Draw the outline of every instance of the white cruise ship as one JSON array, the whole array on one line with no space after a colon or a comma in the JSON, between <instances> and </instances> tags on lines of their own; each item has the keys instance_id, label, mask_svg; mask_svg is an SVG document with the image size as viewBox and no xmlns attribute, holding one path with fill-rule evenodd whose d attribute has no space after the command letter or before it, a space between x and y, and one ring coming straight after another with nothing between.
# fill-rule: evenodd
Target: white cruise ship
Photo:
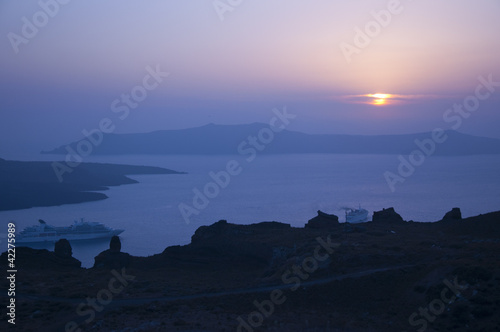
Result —
<instances>
[{"instance_id":1,"label":"white cruise ship","mask_svg":"<svg viewBox=\"0 0 500 332\"><path fill-rule=\"evenodd\" d=\"M367 210L360 207L358 209L354 209L350 208L346 209L346 222L351 223L363 223L368 221L368 212Z\"/></svg>"},{"instance_id":2,"label":"white cruise ship","mask_svg":"<svg viewBox=\"0 0 500 332\"><path fill-rule=\"evenodd\" d=\"M73 225L66 227L57 227L46 224L44 220L39 220L39 225L31 226L27 227L16 236L16 243L27 243L50 242L55 242L61 239L74 240L89 240L103 238L110 238L123 232L125 230L117 229L117 230L107 227L100 223L96 222L87 222L82 219L79 221L75 221Z\"/></svg>"}]
</instances>

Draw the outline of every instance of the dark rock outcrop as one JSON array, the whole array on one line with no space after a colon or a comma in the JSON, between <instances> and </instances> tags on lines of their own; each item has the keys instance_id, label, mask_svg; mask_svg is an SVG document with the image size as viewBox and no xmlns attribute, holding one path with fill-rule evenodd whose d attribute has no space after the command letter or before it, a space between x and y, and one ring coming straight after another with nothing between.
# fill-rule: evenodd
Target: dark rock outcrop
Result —
<instances>
[{"instance_id":1,"label":"dark rock outcrop","mask_svg":"<svg viewBox=\"0 0 500 332\"><path fill-rule=\"evenodd\" d=\"M44 249L35 249L28 247L16 247L16 265L21 266L28 269L32 268L39 269L50 269L56 271L81 267L81 262L72 256L72 249L69 243L66 239L61 239L56 243L54 252ZM0 257L0 262L7 262L8 253L4 252Z\"/></svg>"},{"instance_id":2,"label":"dark rock outcrop","mask_svg":"<svg viewBox=\"0 0 500 332\"><path fill-rule=\"evenodd\" d=\"M391 208L384 209L380 211L375 211L373 215L372 221L375 223L403 223L404 221L402 217L397 213L395 211L393 207L389 207Z\"/></svg>"},{"instance_id":3,"label":"dark rock outcrop","mask_svg":"<svg viewBox=\"0 0 500 332\"><path fill-rule=\"evenodd\" d=\"M198 263L212 261L221 264L254 264L267 266L272 259L273 251L272 244L265 240L270 237L275 237L285 233L291 230L291 225L277 222L264 222L248 225L240 225L228 223L226 220L221 220L209 226L200 226L192 237L191 244L187 246L187 250L192 254L199 258L203 257L203 260L198 259ZM173 253L173 249L168 248L164 251L164 255L171 257Z\"/></svg>"},{"instance_id":4,"label":"dark rock outcrop","mask_svg":"<svg viewBox=\"0 0 500 332\"><path fill-rule=\"evenodd\" d=\"M55 243L54 252L55 256L62 258L65 258L72 257L72 248L68 240L64 239L60 239Z\"/></svg>"},{"instance_id":5,"label":"dark rock outcrop","mask_svg":"<svg viewBox=\"0 0 500 332\"><path fill-rule=\"evenodd\" d=\"M305 228L318 229L322 229L334 227L338 225L339 225L339 217L333 214L328 214L319 210L317 211L318 215L317 216L309 220L308 222L305 226Z\"/></svg>"},{"instance_id":6,"label":"dark rock outcrop","mask_svg":"<svg viewBox=\"0 0 500 332\"><path fill-rule=\"evenodd\" d=\"M219 221L209 226L201 226L196 230L191 239L191 243L195 243L201 241L207 240L221 235L227 232L228 224L226 220L219 220Z\"/></svg>"},{"instance_id":7,"label":"dark rock outcrop","mask_svg":"<svg viewBox=\"0 0 500 332\"><path fill-rule=\"evenodd\" d=\"M462 216L460 208L455 208L452 208L452 210L446 213L444 217L441 219L444 221L458 220L462 220Z\"/></svg>"},{"instance_id":8,"label":"dark rock outcrop","mask_svg":"<svg viewBox=\"0 0 500 332\"><path fill-rule=\"evenodd\" d=\"M121 242L119 237L115 235L111 238L110 243L110 249L104 251L94 258L95 262L93 268L102 268L119 269L125 267L129 267L132 257L127 253L120 252L121 248Z\"/></svg>"},{"instance_id":9,"label":"dark rock outcrop","mask_svg":"<svg viewBox=\"0 0 500 332\"><path fill-rule=\"evenodd\" d=\"M58 265L72 267L81 267L81 262L72 256L72 247L67 239L59 239L55 244L53 255L53 259Z\"/></svg>"},{"instance_id":10,"label":"dark rock outcrop","mask_svg":"<svg viewBox=\"0 0 500 332\"><path fill-rule=\"evenodd\" d=\"M110 241L110 251L115 252L120 252L121 250L121 242L119 237L115 235L115 236L112 237Z\"/></svg>"},{"instance_id":11,"label":"dark rock outcrop","mask_svg":"<svg viewBox=\"0 0 500 332\"><path fill-rule=\"evenodd\" d=\"M273 221L269 222L264 222L248 225L240 225L230 224L225 220L219 220L219 221L209 226L202 226L197 229L191 239L191 243L194 244L203 243L210 240L224 241L229 240L238 235L249 235L261 232L290 229L290 224L287 224Z\"/></svg>"}]
</instances>

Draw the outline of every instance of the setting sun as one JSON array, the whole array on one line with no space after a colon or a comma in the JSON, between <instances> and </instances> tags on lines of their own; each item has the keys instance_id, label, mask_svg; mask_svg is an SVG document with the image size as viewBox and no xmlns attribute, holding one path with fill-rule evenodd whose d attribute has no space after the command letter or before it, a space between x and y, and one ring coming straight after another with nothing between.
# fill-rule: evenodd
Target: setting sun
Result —
<instances>
[{"instance_id":1,"label":"setting sun","mask_svg":"<svg viewBox=\"0 0 500 332\"><path fill-rule=\"evenodd\" d=\"M370 104L379 106L388 104L388 99L389 99L393 96L389 94L375 93L377 94L369 94L365 96L370 97L374 99L370 102Z\"/></svg>"}]
</instances>

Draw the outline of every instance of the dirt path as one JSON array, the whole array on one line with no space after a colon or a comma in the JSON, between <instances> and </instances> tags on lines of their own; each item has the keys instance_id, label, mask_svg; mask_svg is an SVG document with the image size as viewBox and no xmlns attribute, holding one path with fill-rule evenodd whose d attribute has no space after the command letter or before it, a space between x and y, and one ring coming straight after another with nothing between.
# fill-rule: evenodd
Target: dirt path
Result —
<instances>
[{"instance_id":1,"label":"dirt path","mask_svg":"<svg viewBox=\"0 0 500 332\"><path fill-rule=\"evenodd\" d=\"M201 293L188 295L174 296L150 297L135 298L119 299L115 299L100 312L96 314L95 321L107 311L111 309L115 309L124 306L137 306L146 304L152 302L169 302L187 300L194 300L202 298L211 298L225 296L270 292L277 289L291 289L295 285L287 284L279 284L277 285L272 285L249 288L230 290L213 293ZM309 281L303 281L300 287L308 287L318 285L326 284L334 281L338 281L351 278L357 278L362 277L376 273L412 267L416 265L401 265L389 267L372 269ZM21 294L17 294L17 299L24 299L36 301L46 301L62 303L69 303L77 305L85 301L85 299L73 299L58 297ZM80 316L76 314L68 317L64 323L58 322L51 326L45 326L52 331L63 331L67 322L74 321L78 324L84 326L84 317ZM8 293L1 291L2 297Z\"/></svg>"}]
</instances>

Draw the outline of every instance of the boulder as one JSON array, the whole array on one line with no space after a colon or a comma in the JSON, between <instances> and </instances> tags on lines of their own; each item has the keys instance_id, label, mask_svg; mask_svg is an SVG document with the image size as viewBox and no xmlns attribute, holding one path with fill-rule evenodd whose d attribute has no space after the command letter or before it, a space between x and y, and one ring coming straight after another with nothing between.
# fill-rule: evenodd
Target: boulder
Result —
<instances>
[{"instance_id":1,"label":"boulder","mask_svg":"<svg viewBox=\"0 0 500 332\"><path fill-rule=\"evenodd\" d=\"M462 220L462 216L460 208L455 208L457 207L453 208L452 209L452 210L446 213L442 220Z\"/></svg>"},{"instance_id":2,"label":"boulder","mask_svg":"<svg viewBox=\"0 0 500 332\"><path fill-rule=\"evenodd\" d=\"M121 242L119 236L116 235L112 237L110 241L110 248L109 250L113 252L120 252L121 250Z\"/></svg>"},{"instance_id":3,"label":"boulder","mask_svg":"<svg viewBox=\"0 0 500 332\"><path fill-rule=\"evenodd\" d=\"M66 239L60 239L55 243L54 252L55 256L62 258L67 258L72 257L72 248L68 240Z\"/></svg>"},{"instance_id":4,"label":"boulder","mask_svg":"<svg viewBox=\"0 0 500 332\"><path fill-rule=\"evenodd\" d=\"M67 239L59 239L55 244L52 259L57 265L69 267L81 267L81 262L72 256L72 247Z\"/></svg>"},{"instance_id":5,"label":"boulder","mask_svg":"<svg viewBox=\"0 0 500 332\"><path fill-rule=\"evenodd\" d=\"M93 268L105 268L120 269L124 267L128 267L131 261L131 257L128 253L124 253L120 252L121 248L121 242L119 236L113 236L110 241L110 249L104 251L94 258L95 262Z\"/></svg>"},{"instance_id":6,"label":"boulder","mask_svg":"<svg viewBox=\"0 0 500 332\"><path fill-rule=\"evenodd\" d=\"M317 211L318 215L317 216L309 220L307 224L306 223L305 228L317 229L321 229L330 228L339 225L339 220L338 216L332 214L328 214L319 210Z\"/></svg>"},{"instance_id":7,"label":"boulder","mask_svg":"<svg viewBox=\"0 0 500 332\"><path fill-rule=\"evenodd\" d=\"M403 218L397 213L395 211L393 207L389 207L391 208L384 209L380 211L375 211L373 215L372 221L375 223L400 223L404 222Z\"/></svg>"},{"instance_id":8,"label":"boulder","mask_svg":"<svg viewBox=\"0 0 500 332\"><path fill-rule=\"evenodd\" d=\"M75 258L71 256L71 247L65 238L64 240L58 240L59 244L56 245L57 249L57 253L44 249L35 249L28 247L16 247L16 265L21 266L27 269L49 269L57 271L81 267L81 262ZM7 263L8 253L7 251L0 255L0 262L4 262ZM60 249L64 247L64 251Z\"/></svg>"},{"instance_id":9,"label":"boulder","mask_svg":"<svg viewBox=\"0 0 500 332\"><path fill-rule=\"evenodd\" d=\"M190 255L196 255L198 263L202 261L212 264L233 264L253 264L263 266L267 266L272 259L273 251L272 246L266 239L277 237L278 238L287 232L292 230L291 225L273 221L263 222L247 225L240 225L228 223L226 220L221 220L209 226L202 226L197 229L191 239L191 243L186 248ZM172 254L172 250L167 248L163 253L167 256Z\"/></svg>"}]
</instances>

